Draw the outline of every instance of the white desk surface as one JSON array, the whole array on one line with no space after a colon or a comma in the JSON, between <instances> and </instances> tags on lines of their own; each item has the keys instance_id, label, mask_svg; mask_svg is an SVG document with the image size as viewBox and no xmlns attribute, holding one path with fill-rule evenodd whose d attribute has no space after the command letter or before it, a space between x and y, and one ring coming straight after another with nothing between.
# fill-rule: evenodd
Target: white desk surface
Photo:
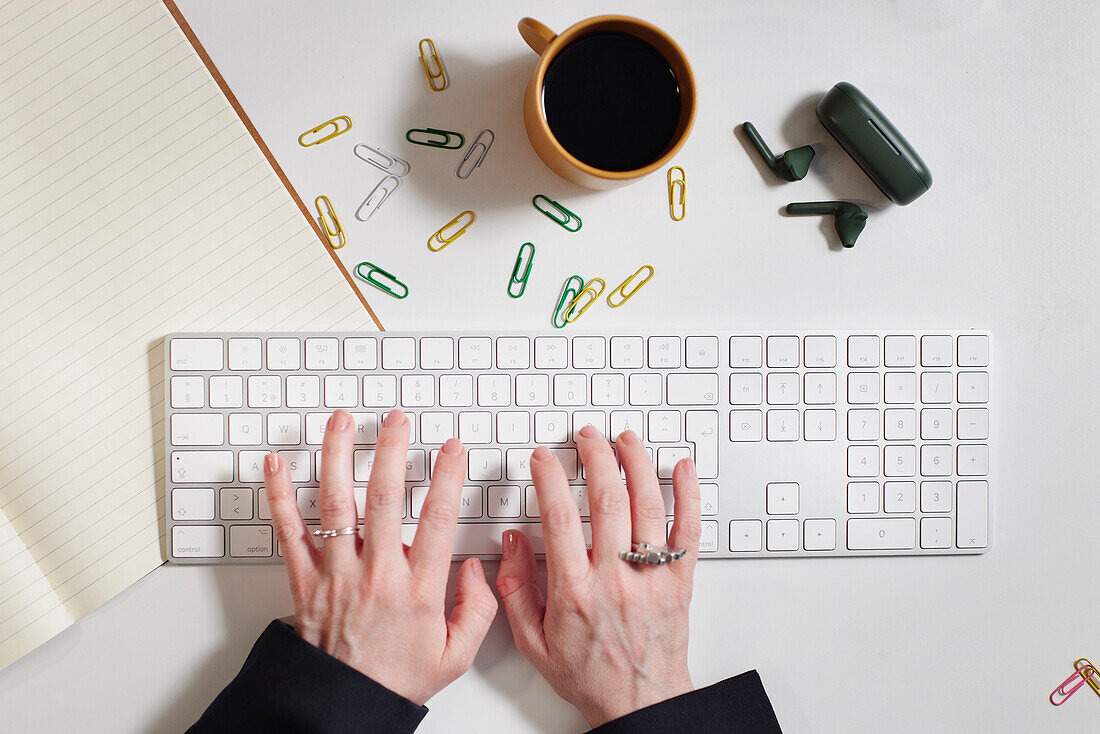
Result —
<instances>
[{"instance_id":1,"label":"white desk surface","mask_svg":"<svg viewBox=\"0 0 1100 734\"><path fill-rule=\"evenodd\" d=\"M302 196L331 195L351 235L344 261L374 260L406 279L413 296L401 303L367 289L387 329L545 329L558 290L567 274L602 275L613 285L647 261L658 275L625 309L593 308L583 319L589 328L990 328L995 334L994 549L979 557L721 561L700 564L692 610L691 669L698 686L758 667L785 732L1015 732L1092 730L1100 718L1100 702L1086 689L1057 710L1046 699L1080 655L1100 660L1100 585L1095 578L1100 492L1096 491L1098 315L1096 294L1100 98L1092 93L1100 62L1094 48L1100 4L998 0L859 2L555 2L544 11L499 0L471 3L287 2L185 0L182 9ZM0 706L6 731L169 732L186 728L231 677L267 621L292 609L281 568L162 568L0 675ZM687 169L689 218L676 225L667 216L663 175L615 192L584 192L558 180L537 161L523 134L519 101L535 59L514 30L519 16L532 14L556 29L599 12L625 12L651 20L677 38L693 63L701 93L694 134L675 162ZM577 731L584 725L515 651L501 616L468 675L433 699L422 732ZM854 82L875 100L924 156L936 178L931 191L908 207L890 206L814 120L813 102L840 79ZM404 129L430 126L472 133L487 126L498 136L484 166L464 183L452 177L458 154L407 145ZM365 225L351 215L380 175L350 153L354 142L380 145L408 158L414 168L405 186ZM781 185L754 160L733 128L750 118L776 150L812 142L819 154L806 181ZM830 221L780 217L787 201L852 198L875 209L854 251L838 250ZM415 48L422 36L434 37L454 82L441 94L428 93ZM561 201L585 218L582 232L569 235L533 211L528 200L537 191ZM526 239L538 246L531 286L519 302L503 295L517 248ZM468 233L440 255L426 251L428 235L467 207L479 215ZM354 118L354 131L316 148L298 148L298 133L341 113Z\"/></svg>"}]
</instances>

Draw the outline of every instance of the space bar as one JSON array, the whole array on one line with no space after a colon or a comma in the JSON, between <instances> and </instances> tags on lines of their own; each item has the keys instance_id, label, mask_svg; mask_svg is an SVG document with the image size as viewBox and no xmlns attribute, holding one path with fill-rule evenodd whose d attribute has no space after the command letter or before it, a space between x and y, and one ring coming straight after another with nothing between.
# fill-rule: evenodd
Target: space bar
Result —
<instances>
[{"instance_id":1,"label":"space bar","mask_svg":"<svg viewBox=\"0 0 1100 734\"><path fill-rule=\"evenodd\" d=\"M501 541L502 533L508 530L519 530L526 534L536 554L543 554L545 550L542 525L538 522L523 522L521 523L462 523L458 525L453 548L453 555L499 555L501 551ZM406 544L412 544L417 528L416 524L407 523L402 525L402 541ZM581 522L582 530L587 545L591 548L591 523Z\"/></svg>"}]
</instances>

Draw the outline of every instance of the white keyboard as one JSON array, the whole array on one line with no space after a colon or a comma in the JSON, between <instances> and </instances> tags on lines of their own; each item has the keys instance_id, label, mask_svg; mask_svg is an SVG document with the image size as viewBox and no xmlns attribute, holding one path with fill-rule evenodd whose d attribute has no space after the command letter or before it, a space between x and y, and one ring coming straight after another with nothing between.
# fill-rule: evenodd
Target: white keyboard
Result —
<instances>
[{"instance_id":1,"label":"white keyboard","mask_svg":"<svg viewBox=\"0 0 1100 734\"><path fill-rule=\"evenodd\" d=\"M538 506L527 463L539 443L550 447L566 467L589 540L588 500L573 440L576 431L590 423L611 437L630 427L641 436L654 458L671 519L671 474L677 459L694 455L702 487L702 558L983 553L990 544L990 334L976 331L718 332L613 335L557 331L524 335L417 333L172 334L166 338L166 441L169 555L174 563L279 563L263 482L262 459L276 450L289 462L301 513L312 530L319 525L317 490L323 427L333 408L347 408L357 420L354 476L356 501L362 508L380 419L395 406L409 414L413 430L408 458L403 537L411 543L436 453L444 440L457 435L468 449L469 464L454 555L499 555L502 530L521 528L541 551Z\"/></svg>"}]
</instances>

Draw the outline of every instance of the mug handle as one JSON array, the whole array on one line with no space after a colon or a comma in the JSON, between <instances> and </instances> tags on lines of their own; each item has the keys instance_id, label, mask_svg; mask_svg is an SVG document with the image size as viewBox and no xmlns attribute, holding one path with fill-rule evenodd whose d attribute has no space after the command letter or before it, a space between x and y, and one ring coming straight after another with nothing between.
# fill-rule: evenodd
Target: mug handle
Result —
<instances>
[{"instance_id":1,"label":"mug handle","mask_svg":"<svg viewBox=\"0 0 1100 734\"><path fill-rule=\"evenodd\" d=\"M541 56L547 47L558 36L549 28L531 17L525 17L519 21L517 28L522 38L536 54Z\"/></svg>"}]
</instances>

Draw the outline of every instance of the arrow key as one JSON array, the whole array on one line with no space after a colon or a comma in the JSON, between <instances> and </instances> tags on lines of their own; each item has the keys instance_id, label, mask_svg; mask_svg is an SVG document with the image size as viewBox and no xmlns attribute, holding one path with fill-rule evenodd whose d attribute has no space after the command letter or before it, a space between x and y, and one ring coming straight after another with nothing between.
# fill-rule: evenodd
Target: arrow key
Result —
<instances>
[{"instance_id":1,"label":"arrow key","mask_svg":"<svg viewBox=\"0 0 1100 734\"><path fill-rule=\"evenodd\" d=\"M767 549L774 552L779 551L797 551L799 547L799 522L795 519L785 519L781 520L768 520L767 525Z\"/></svg>"},{"instance_id":2,"label":"arrow key","mask_svg":"<svg viewBox=\"0 0 1100 734\"><path fill-rule=\"evenodd\" d=\"M730 551L735 552L758 552L762 550L762 524L760 520L732 520L730 524L729 536L730 540Z\"/></svg>"},{"instance_id":3,"label":"arrow key","mask_svg":"<svg viewBox=\"0 0 1100 734\"><path fill-rule=\"evenodd\" d=\"M831 551L836 549L835 537L836 533L836 523L834 519L807 519L803 525L804 538L803 546L806 551Z\"/></svg>"}]
</instances>

